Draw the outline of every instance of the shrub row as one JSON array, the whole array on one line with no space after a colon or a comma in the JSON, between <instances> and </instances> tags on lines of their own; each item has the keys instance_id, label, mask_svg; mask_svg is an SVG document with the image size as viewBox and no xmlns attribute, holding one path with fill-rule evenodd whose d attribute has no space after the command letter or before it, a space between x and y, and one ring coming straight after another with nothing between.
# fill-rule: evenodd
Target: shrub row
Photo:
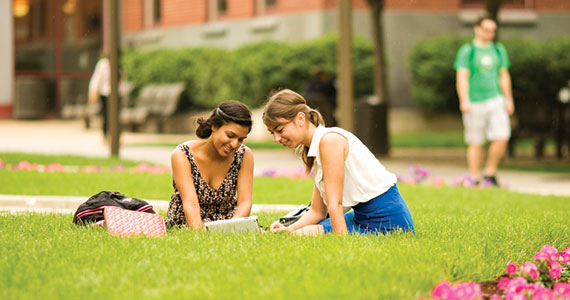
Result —
<instances>
[{"instance_id":1,"label":"shrub row","mask_svg":"<svg viewBox=\"0 0 570 300\"><path fill-rule=\"evenodd\" d=\"M556 95L561 87L566 85L570 77L570 37L560 37L541 42L518 39L507 39L502 41L507 50L511 64L510 70L515 101L523 95L533 95L540 99L546 99L546 101L556 101ZM422 41L416 44L412 50L408 61L412 76L412 98L422 108L429 110L458 110L458 100L455 87L455 72L453 68L454 59L458 50L463 43L469 42L470 38L445 36Z\"/></svg>"},{"instance_id":2,"label":"shrub row","mask_svg":"<svg viewBox=\"0 0 570 300\"><path fill-rule=\"evenodd\" d=\"M337 50L337 37L332 35L314 41L297 44L292 44L273 42L264 42L243 46L234 50L227 50L212 48L163 49L147 51L127 51L122 58L122 64L127 80L136 82L140 86L152 83L185 82L187 86L186 92L193 108L211 108L228 99L240 100L252 107L261 107L270 91L280 88L289 88L300 91L304 82L309 79L311 67L318 66L325 70L332 78L336 78ZM373 61L371 44L363 38L355 38L353 44L354 89L356 97L372 94L372 77Z\"/></svg>"}]
</instances>

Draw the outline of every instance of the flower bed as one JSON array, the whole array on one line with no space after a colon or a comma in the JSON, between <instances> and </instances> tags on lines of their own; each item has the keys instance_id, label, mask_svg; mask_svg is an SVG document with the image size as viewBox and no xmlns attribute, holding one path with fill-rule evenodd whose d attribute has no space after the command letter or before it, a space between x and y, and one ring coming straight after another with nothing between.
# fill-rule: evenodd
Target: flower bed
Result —
<instances>
[{"instance_id":1,"label":"flower bed","mask_svg":"<svg viewBox=\"0 0 570 300\"><path fill-rule=\"evenodd\" d=\"M431 293L431 299L442 300L459 300L482 299L498 300L503 299L551 299L570 300L570 247L565 248L561 253L556 248L545 244L542 249L534 254L534 262L526 262L518 266L514 263L507 264L505 274L500 276L497 280L479 283L471 282L462 282L454 285L444 280L435 285Z\"/></svg>"}]
</instances>

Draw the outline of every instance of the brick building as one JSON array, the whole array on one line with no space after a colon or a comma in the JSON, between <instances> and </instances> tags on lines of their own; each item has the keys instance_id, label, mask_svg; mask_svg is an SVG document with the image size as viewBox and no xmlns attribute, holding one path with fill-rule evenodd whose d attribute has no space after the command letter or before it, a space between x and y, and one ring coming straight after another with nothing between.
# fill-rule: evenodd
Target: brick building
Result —
<instances>
[{"instance_id":1,"label":"brick building","mask_svg":"<svg viewBox=\"0 0 570 300\"><path fill-rule=\"evenodd\" d=\"M113 0L15 0L0 3L0 37L13 42L0 45L0 117L18 117L14 113L22 87L32 84L42 86L46 115L57 116L61 104L74 97L82 97L91 70L102 46L101 37L104 2ZM337 30L337 0L121 0L122 47L142 49L173 47L211 46L234 49L244 44L266 40L284 41L294 43L317 38ZM412 46L420 40L443 34L472 35L472 22L483 13L484 0L384 0L384 26L390 99L393 106L412 107L409 90L410 80L407 59ZM570 34L570 0L505 0L500 13L501 37L522 37L532 39L541 39ZM353 0L353 34L370 38L370 19L366 0ZM17 16L16 3L27 3L30 10L25 16ZM36 66L25 60L35 60ZM61 16L54 19L45 16ZM21 38L27 32L26 40Z\"/></svg>"}]
</instances>

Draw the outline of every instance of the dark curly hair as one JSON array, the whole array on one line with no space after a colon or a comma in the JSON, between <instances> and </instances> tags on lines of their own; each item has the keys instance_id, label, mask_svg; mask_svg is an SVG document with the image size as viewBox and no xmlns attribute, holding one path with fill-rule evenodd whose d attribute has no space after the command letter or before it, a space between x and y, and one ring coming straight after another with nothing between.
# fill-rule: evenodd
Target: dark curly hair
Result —
<instances>
[{"instance_id":1,"label":"dark curly hair","mask_svg":"<svg viewBox=\"0 0 570 300\"><path fill-rule=\"evenodd\" d=\"M198 126L196 130L196 135L200 138L208 138L212 133L212 127L218 128L229 123L234 123L248 127L248 134L251 130L252 124L251 113L250 109L244 104L238 101L230 100L219 104L213 111L208 119L198 118L197 122Z\"/></svg>"}]
</instances>

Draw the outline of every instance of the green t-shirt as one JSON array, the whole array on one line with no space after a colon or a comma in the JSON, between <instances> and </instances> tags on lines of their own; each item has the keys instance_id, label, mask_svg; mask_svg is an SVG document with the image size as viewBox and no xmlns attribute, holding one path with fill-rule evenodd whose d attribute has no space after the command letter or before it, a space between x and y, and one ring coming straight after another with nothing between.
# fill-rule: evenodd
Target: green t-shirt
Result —
<instances>
[{"instance_id":1,"label":"green t-shirt","mask_svg":"<svg viewBox=\"0 0 570 300\"><path fill-rule=\"evenodd\" d=\"M506 50L500 42L495 45L491 43L485 47L481 47L472 43L468 44L464 44L458 51L454 64L454 70L465 69L470 70L469 87L469 98L471 102L481 102L495 97L502 94L499 83L499 71L501 68L508 69L510 64Z\"/></svg>"}]
</instances>

